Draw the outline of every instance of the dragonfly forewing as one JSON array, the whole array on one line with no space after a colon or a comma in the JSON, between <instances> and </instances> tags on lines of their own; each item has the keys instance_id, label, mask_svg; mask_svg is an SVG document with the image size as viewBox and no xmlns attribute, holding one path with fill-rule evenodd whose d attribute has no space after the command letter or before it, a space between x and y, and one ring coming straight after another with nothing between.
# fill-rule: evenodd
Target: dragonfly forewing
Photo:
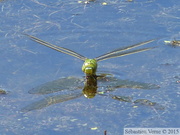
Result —
<instances>
[{"instance_id":1,"label":"dragonfly forewing","mask_svg":"<svg viewBox=\"0 0 180 135\"><path fill-rule=\"evenodd\" d=\"M49 82L46 83L36 87L30 90L29 91L30 94L47 94L56 92L64 90L71 90L82 89L83 87L83 79L82 79L75 77L66 77L68 78L63 78Z\"/></svg>"},{"instance_id":2,"label":"dragonfly forewing","mask_svg":"<svg viewBox=\"0 0 180 135\"><path fill-rule=\"evenodd\" d=\"M67 54L69 55L77 58L84 61L84 60L87 58L83 56L76 52L66 48L55 45L52 44L42 40L36 37L26 34L23 35L27 36L32 40L40 44L55 50L62 53Z\"/></svg>"},{"instance_id":3,"label":"dragonfly forewing","mask_svg":"<svg viewBox=\"0 0 180 135\"><path fill-rule=\"evenodd\" d=\"M112 76L107 76L109 77L99 77L98 80L98 87L101 88L102 88L107 91L112 91L118 88L124 88L139 89L151 90L152 89L159 89L160 87L159 85L148 83L139 82L127 80L123 80Z\"/></svg>"},{"instance_id":4,"label":"dragonfly forewing","mask_svg":"<svg viewBox=\"0 0 180 135\"><path fill-rule=\"evenodd\" d=\"M156 40L154 39L146 41L143 42L128 46L121 48L119 48L107 53L95 58L97 61L100 61L112 58L119 57L120 57L133 54L145 51L152 49L154 48L149 48L139 49L128 51L131 49L147 44Z\"/></svg>"}]
</instances>

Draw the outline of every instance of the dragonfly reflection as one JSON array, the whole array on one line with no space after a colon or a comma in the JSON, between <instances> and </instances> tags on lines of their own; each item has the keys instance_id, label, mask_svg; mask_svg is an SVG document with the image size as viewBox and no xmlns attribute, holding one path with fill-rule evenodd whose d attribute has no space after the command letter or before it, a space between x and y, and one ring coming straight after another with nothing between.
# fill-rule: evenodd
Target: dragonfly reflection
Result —
<instances>
[{"instance_id":1,"label":"dragonfly reflection","mask_svg":"<svg viewBox=\"0 0 180 135\"><path fill-rule=\"evenodd\" d=\"M92 76L86 77L86 80L75 77L71 77L63 78L50 82L41 85L30 90L29 93L34 94L48 94L60 91L68 91L68 94L64 94L49 96L43 99L33 103L23 108L22 111L25 112L44 108L53 104L60 103L74 99L78 98L84 95L87 98L92 98L96 95L105 96L107 96L115 100L132 103L135 105L144 105L153 107L157 109L163 109L163 107L157 103L149 101L150 100L144 99L139 99L134 101L133 102L132 97L108 94L115 90L119 88L143 89L149 90L152 89L157 89L160 87L157 85L153 84L136 82L127 80L122 80L112 76L112 75L101 74L98 76Z\"/></svg>"}]
</instances>

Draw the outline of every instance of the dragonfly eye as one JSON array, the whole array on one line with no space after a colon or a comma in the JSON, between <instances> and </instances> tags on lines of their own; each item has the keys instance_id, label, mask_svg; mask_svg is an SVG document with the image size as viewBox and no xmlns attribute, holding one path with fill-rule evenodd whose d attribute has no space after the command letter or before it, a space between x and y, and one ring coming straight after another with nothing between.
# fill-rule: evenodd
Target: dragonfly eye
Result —
<instances>
[{"instance_id":1,"label":"dragonfly eye","mask_svg":"<svg viewBox=\"0 0 180 135\"><path fill-rule=\"evenodd\" d=\"M86 59L82 67L82 71L86 74L88 75L92 75L96 74L97 65L97 61L94 59Z\"/></svg>"}]
</instances>

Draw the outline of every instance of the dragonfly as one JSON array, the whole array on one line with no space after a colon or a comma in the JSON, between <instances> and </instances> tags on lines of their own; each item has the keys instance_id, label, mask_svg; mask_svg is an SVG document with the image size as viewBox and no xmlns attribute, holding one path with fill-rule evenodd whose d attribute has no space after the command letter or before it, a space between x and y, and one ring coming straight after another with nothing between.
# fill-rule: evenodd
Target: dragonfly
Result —
<instances>
[{"instance_id":1,"label":"dragonfly","mask_svg":"<svg viewBox=\"0 0 180 135\"><path fill-rule=\"evenodd\" d=\"M83 63L82 67L82 71L87 75L85 76L96 76L97 66L98 66L97 62L113 58L126 56L129 55L145 51L155 48L155 47L144 48L132 50L134 48L150 43L156 40L154 39L150 40L139 43L132 45L121 48L119 48L104 54L97 57L93 59L86 58L86 57L76 52L66 48L55 45L52 44L42 40L34 36L26 34L23 34L28 37L32 40L42 45L50 48L62 53L75 57L85 62Z\"/></svg>"},{"instance_id":2,"label":"dragonfly","mask_svg":"<svg viewBox=\"0 0 180 135\"><path fill-rule=\"evenodd\" d=\"M117 101L126 102L131 103L135 109L135 107L144 106L151 107L154 109L159 110L163 110L164 108L165 107L155 102L153 102L147 99L141 99L133 100L133 97L127 96L109 94L111 93L117 89L122 88L129 88L133 89L150 90L157 89L161 88L158 85L154 84L138 82L136 82L128 80L123 80L118 78L111 74L107 74L101 73L96 76L96 78L93 76L88 76L84 81L84 78L73 77L69 77L61 78L60 79L45 83L34 88L30 90L29 91L30 94L41 94L39 95L50 94L59 92L63 93L59 94L52 95L44 98L38 101L36 101L28 105L21 109L22 112L27 112L44 108L54 104L60 103L79 98L83 96L83 95L87 98L94 98L95 96L96 95L109 97Z\"/></svg>"},{"instance_id":3,"label":"dragonfly","mask_svg":"<svg viewBox=\"0 0 180 135\"><path fill-rule=\"evenodd\" d=\"M62 94L53 96L49 96L41 100L28 105L21 110L24 112L26 112L38 109L41 109L45 107L49 106L53 104L60 103L74 99L78 98L84 95L87 98L93 98L96 96L94 95L106 96L110 97L115 100L137 104L145 105L154 107L159 104L155 103L145 99L141 99L133 101L131 97L124 96L120 96L109 94L108 93L113 91L119 88L145 89L157 89L160 87L152 84L135 82L127 80L122 80L112 76L114 75L106 74L98 74L96 73L97 67L97 62L112 58L125 56L149 50L154 48L155 47L139 49L131 50L132 49L146 44L154 41L155 39L143 42L129 46L117 49L102 55L93 59L86 58L85 56L81 55L76 52L69 49L51 44L36 37L26 34L24 34L32 40L42 45L50 48L62 53L64 53L77 58L84 61L84 63L82 67L82 71L86 74L86 76L85 80L81 78L75 77L71 77L61 78L57 80L43 84L34 88L29 91L30 94L48 94L57 92L62 91L68 91L68 93L66 94ZM74 90L82 90L80 91L74 92L76 91Z\"/></svg>"}]
</instances>

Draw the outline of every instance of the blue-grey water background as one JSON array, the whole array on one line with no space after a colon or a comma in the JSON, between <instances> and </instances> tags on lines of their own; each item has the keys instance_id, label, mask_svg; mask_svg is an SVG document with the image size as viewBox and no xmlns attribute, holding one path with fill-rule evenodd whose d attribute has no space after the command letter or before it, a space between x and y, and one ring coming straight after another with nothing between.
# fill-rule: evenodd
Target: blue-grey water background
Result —
<instances>
[{"instance_id":1,"label":"blue-grey water background","mask_svg":"<svg viewBox=\"0 0 180 135\"><path fill-rule=\"evenodd\" d=\"M0 88L7 91L8 95L0 95L0 134L5 135L19 134L33 135L31 134L44 135L54 134L79 135L102 135L106 129L108 135L122 135L124 127L149 127L153 128L164 127L180 127L180 108L179 104L180 90L180 48L168 46L164 44L163 40L171 40L180 38L180 0L135 0L131 3L124 0L98 0L85 5L75 0L56 0L52 1L44 0L5 0L0 2ZM151 107L141 106L133 109L132 104L114 100L108 97L97 96L92 99L87 99L83 97L44 108L26 113L20 111L22 107L41 99L48 95L33 95L28 93L28 90L43 83L69 76L83 77L84 75L81 70L82 61L70 56L63 54L42 46L34 42L21 34L26 33L37 37L54 44L71 49L89 58L93 58L114 49L128 45L151 39L158 38L155 42L149 44L148 46L158 46L155 49L145 52L120 58L110 59L99 63L98 71L105 71L117 74L120 78L140 82L151 83L159 85L161 89L152 90L118 89L111 94L118 95L131 96L135 99L147 99L160 104L166 108L163 110L156 110ZM108 5L102 5L104 1Z\"/></svg>"}]
</instances>

